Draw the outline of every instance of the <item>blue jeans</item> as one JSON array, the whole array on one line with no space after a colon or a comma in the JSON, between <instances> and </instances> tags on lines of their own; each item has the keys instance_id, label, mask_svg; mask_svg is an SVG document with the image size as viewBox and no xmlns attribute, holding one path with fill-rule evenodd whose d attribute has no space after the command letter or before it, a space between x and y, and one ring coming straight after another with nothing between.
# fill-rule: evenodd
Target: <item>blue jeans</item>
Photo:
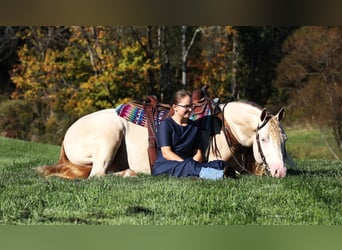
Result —
<instances>
[{"instance_id":1,"label":"blue jeans","mask_svg":"<svg viewBox=\"0 0 342 250\"><path fill-rule=\"evenodd\" d=\"M182 177L195 176L206 179L216 179L220 176L223 177L224 161L218 160L213 161L205 163L194 161L191 157L181 162L177 161L169 161L167 160L157 161L153 167L152 171L152 175L156 176L164 174L171 176L178 177Z\"/></svg>"}]
</instances>

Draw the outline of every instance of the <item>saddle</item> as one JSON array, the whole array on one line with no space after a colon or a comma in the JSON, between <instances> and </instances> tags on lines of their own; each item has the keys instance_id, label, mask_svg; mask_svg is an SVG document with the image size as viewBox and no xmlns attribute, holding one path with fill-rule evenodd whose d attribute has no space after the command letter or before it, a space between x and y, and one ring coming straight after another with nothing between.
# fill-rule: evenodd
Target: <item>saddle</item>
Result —
<instances>
[{"instance_id":1,"label":"saddle","mask_svg":"<svg viewBox=\"0 0 342 250\"><path fill-rule=\"evenodd\" d=\"M143 104L143 108L145 112L147 124L148 134L148 153L151 170L157 158L157 145L156 128L155 117L157 117L159 113L160 109L167 109L168 111L165 115L165 116L169 113L170 107L170 106L163 104L159 104L156 96L148 96L148 102L144 102ZM158 121L158 117L157 119L157 123Z\"/></svg>"}]
</instances>

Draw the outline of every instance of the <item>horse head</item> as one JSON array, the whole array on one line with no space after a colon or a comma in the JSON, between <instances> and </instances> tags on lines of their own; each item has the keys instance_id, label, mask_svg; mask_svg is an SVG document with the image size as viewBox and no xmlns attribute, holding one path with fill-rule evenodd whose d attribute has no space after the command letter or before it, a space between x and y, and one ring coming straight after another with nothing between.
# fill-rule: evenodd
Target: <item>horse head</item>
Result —
<instances>
[{"instance_id":1,"label":"horse head","mask_svg":"<svg viewBox=\"0 0 342 250\"><path fill-rule=\"evenodd\" d=\"M279 122L284 118L285 113L282 107L276 115L272 115L267 112L265 108L260 115L260 120L257 127L255 139L253 143L253 151L254 157L257 163L264 164L266 168L270 173L274 177L285 177L287 170L284 163L286 156L285 143L287 139L286 135Z\"/></svg>"}]
</instances>

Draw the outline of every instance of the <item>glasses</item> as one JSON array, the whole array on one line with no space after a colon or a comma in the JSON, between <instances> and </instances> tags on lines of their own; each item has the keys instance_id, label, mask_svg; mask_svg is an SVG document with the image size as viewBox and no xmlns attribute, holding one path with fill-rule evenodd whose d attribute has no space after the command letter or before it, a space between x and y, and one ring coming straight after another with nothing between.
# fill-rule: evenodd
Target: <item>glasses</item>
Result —
<instances>
[{"instance_id":1,"label":"glasses","mask_svg":"<svg viewBox=\"0 0 342 250\"><path fill-rule=\"evenodd\" d=\"M192 109L192 105L184 105L176 104L176 105L185 109L190 110Z\"/></svg>"}]
</instances>

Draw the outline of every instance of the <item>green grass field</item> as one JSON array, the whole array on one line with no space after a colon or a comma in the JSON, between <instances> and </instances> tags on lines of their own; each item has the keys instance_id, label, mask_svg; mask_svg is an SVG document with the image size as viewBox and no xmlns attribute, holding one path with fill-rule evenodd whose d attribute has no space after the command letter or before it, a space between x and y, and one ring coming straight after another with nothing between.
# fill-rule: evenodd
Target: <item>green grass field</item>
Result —
<instances>
[{"instance_id":1,"label":"green grass field","mask_svg":"<svg viewBox=\"0 0 342 250\"><path fill-rule=\"evenodd\" d=\"M45 179L37 175L34 170L36 166L53 163L58 159L59 146L41 144L10 139L0 138L0 224L6 225L75 224L108 225L269 225L342 225L342 162L333 159L321 149L317 150L325 156L296 159L297 168L289 171L289 175L282 179L242 175L237 180L227 179L216 181L211 181L157 177L142 175L132 178L123 178L114 176L74 181L52 178ZM295 131L289 134L288 148L290 152L297 149L303 133L296 135ZM305 143L313 149L301 151L314 152L314 146L321 147L321 143L310 143L311 137L307 136ZM312 137L316 138L313 132Z\"/></svg>"},{"instance_id":2,"label":"green grass field","mask_svg":"<svg viewBox=\"0 0 342 250\"><path fill-rule=\"evenodd\" d=\"M318 129L308 128L296 129L298 128L286 129L288 137L287 148L291 156L298 159L332 159L336 159L333 154L332 155L331 149L339 158L342 159L342 151L338 149L338 148L331 129L323 129L322 132ZM328 144L328 146L324 141L325 139ZM329 148L331 147L330 151Z\"/></svg>"}]
</instances>

